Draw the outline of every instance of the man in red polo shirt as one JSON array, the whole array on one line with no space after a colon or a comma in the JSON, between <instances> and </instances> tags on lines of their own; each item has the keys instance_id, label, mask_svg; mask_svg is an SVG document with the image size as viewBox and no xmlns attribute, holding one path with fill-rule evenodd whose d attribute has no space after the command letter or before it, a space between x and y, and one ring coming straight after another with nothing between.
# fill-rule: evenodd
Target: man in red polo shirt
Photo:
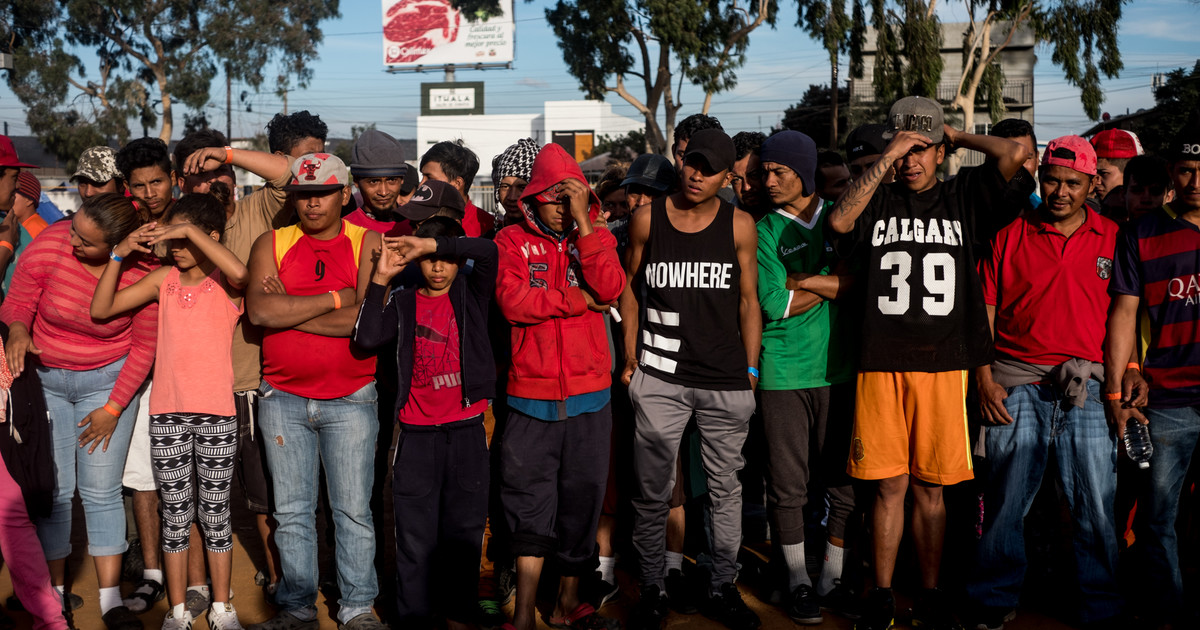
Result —
<instances>
[{"instance_id":1,"label":"man in red polo shirt","mask_svg":"<svg viewBox=\"0 0 1200 630\"><path fill-rule=\"evenodd\" d=\"M1064 136L1048 143L1039 170L1043 203L1000 231L993 242L992 255L981 264L982 291L995 334L995 362L976 369L984 421L988 424L985 449L992 469L985 486L985 523L978 550L978 564L967 592L977 606L977 627L1000 628L1011 619L1020 598L1026 563L1023 524L1051 457L1057 459L1062 485L1076 524L1074 544L1082 603L1079 622L1089 625L1114 617L1121 607L1115 576L1118 538L1114 522L1116 444L1100 400L1106 315L1109 304L1108 288L1118 230L1116 224L1085 206L1097 171L1094 147L1078 136Z\"/></svg>"}]
</instances>

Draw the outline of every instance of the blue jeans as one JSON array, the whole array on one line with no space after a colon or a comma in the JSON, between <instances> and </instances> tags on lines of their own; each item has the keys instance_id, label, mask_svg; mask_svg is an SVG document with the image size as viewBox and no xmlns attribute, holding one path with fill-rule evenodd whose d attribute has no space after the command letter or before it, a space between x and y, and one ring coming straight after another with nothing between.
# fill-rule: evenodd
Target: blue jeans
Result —
<instances>
[{"instance_id":1,"label":"blue jeans","mask_svg":"<svg viewBox=\"0 0 1200 630\"><path fill-rule=\"evenodd\" d=\"M1094 380L1088 381L1088 398L1083 408L1073 407L1056 386L1035 384L1011 387L1004 405L1014 420L1010 425L988 426L985 446L991 470L984 493L985 519L983 534L978 547L978 568L967 591L976 604L1001 608L1014 608L1018 605L1027 563L1025 551L1024 521L1043 480L1053 445L1062 488L1072 513L1075 529L1073 546L1082 603L1081 622L1088 623L1106 619L1118 613L1122 605L1115 578L1118 549L1114 512L1116 485L1116 441L1108 427L1099 397L1100 384Z\"/></svg>"},{"instance_id":2,"label":"blue jeans","mask_svg":"<svg viewBox=\"0 0 1200 630\"><path fill-rule=\"evenodd\" d=\"M1137 577L1149 598L1145 603L1146 609L1155 611L1169 621L1182 607L1183 589L1179 560L1176 524L1181 489L1200 436L1200 407L1185 407L1170 409L1145 409L1153 449L1148 476L1139 486L1135 532L1138 545L1144 548L1145 572Z\"/></svg>"},{"instance_id":3,"label":"blue jeans","mask_svg":"<svg viewBox=\"0 0 1200 630\"><path fill-rule=\"evenodd\" d=\"M38 535L47 560L64 559L71 554L72 498L78 488L84 511L89 542L88 553L94 557L118 555L127 551L126 523L122 492L122 477L140 398L136 395L122 413L106 450L102 450L103 444L90 454L87 448L80 448L78 438L88 428L76 426L90 413L103 407L108 400L124 362L125 358L93 370L78 370L38 367L49 415L56 482L51 515L37 520Z\"/></svg>"},{"instance_id":4,"label":"blue jeans","mask_svg":"<svg viewBox=\"0 0 1200 630\"><path fill-rule=\"evenodd\" d=\"M337 578L341 596L339 618L344 623L357 614L369 611L378 591L374 562L375 542L370 505L373 483L372 474L378 424L374 382L349 395L333 400L308 399L278 390L263 382L259 401L260 421L274 491L277 545L280 551L282 575L276 596L279 609L291 612L314 610L318 591L317 535L315 517L318 499L319 467L324 466L335 532Z\"/></svg>"}]
</instances>

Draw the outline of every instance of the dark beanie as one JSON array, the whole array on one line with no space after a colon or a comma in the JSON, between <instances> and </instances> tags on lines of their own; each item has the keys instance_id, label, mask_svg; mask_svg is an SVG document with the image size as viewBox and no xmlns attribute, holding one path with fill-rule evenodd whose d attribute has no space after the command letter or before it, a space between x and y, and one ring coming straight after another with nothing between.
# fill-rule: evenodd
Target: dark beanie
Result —
<instances>
[{"instance_id":1,"label":"dark beanie","mask_svg":"<svg viewBox=\"0 0 1200 630\"><path fill-rule=\"evenodd\" d=\"M814 141L804 133L792 130L785 130L771 136L764 141L760 150L760 158L763 163L772 162L784 165L792 169L802 180L804 187L804 196L815 195L815 176L817 161L817 149Z\"/></svg>"}]
</instances>

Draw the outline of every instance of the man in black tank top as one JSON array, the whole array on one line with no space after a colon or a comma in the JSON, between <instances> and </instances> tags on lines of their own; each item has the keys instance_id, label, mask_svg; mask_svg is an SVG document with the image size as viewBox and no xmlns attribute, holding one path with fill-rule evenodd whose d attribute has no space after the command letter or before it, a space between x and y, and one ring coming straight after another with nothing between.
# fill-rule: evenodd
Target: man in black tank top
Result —
<instances>
[{"instance_id":1,"label":"man in black tank top","mask_svg":"<svg viewBox=\"0 0 1200 630\"><path fill-rule=\"evenodd\" d=\"M627 265L628 284L620 303L627 357L623 375L636 411L634 463L638 486L634 540L641 562L642 597L630 620L631 628L658 628L668 612L664 590L665 526L682 432L694 413L702 439L702 456L712 507L713 570L709 596L701 611L731 628L751 630L760 626L759 618L744 604L734 582L741 531L741 487L737 474L744 464L741 452L755 404L752 390L757 382L762 325L757 295L757 237L752 217L716 197L719 190L728 184L734 157L733 141L722 131L711 129L694 133L687 146L681 176L681 190L632 215Z\"/></svg>"}]
</instances>

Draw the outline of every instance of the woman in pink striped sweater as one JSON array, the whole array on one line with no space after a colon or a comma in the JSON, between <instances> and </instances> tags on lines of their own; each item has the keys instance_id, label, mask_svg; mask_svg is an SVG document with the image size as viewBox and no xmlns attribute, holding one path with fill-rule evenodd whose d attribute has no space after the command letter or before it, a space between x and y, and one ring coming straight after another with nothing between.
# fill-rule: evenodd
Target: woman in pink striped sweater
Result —
<instances>
[{"instance_id":1,"label":"woman in pink striped sweater","mask_svg":"<svg viewBox=\"0 0 1200 630\"><path fill-rule=\"evenodd\" d=\"M71 553L71 499L78 487L86 518L89 548L97 572L102 616L108 629L141 630L142 624L121 602L119 587L122 554L126 549L126 525L121 493L121 479L138 403L137 391L150 372L156 350L157 304L150 304L138 310L104 320L90 318L90 303L100 276L108 262L112 248L142 223L132 203L120 194L105 194L89 198L70 221L62 221L47 228L24 252L15 271L9 294L0 308L0 318L11 327L5 350L8 367L15 376L27 369L38 369L50 415L57 485L51 516L37 521L38 535L50 566L53 585L63 589L66 559ZM121 287L132 284L158 265L151 257L144 257L121 277Z\"/></svg>"}]
</instances>

